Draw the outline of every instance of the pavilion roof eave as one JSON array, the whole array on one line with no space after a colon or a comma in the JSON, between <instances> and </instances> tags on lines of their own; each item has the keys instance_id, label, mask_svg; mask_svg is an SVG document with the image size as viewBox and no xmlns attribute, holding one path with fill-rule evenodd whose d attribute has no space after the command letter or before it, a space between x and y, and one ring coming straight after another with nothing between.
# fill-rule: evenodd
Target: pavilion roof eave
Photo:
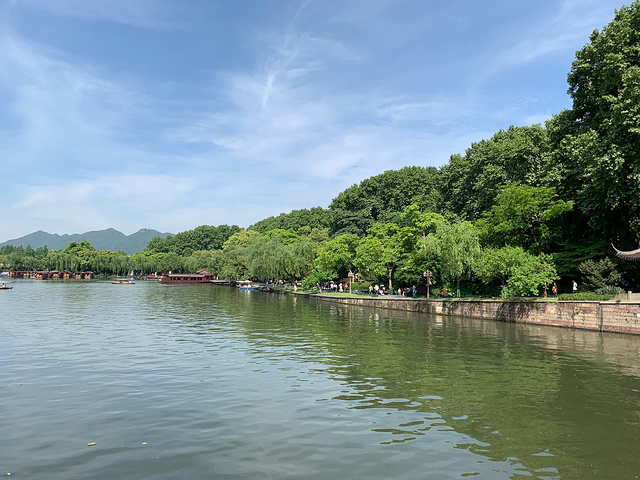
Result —
<instances>
[{"instance_id":1,"label":"pavilion roof eave","mask_svg":"<svg viewBox=\"0 0 640 480\"><path fill-rule=\"evenodd\" d=\"M612 246L616 252L616 256L624 260L631 261L640 261L640 248L635 250L629 251L622 251L618 250L612 243Z\"/></svg>"}]
</instances>

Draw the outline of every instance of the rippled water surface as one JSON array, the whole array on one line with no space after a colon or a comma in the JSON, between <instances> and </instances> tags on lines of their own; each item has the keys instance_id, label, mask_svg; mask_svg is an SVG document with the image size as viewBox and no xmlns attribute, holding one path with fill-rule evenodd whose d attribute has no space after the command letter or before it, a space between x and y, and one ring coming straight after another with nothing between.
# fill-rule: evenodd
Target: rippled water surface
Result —
<instances>
[{"instance_id":1,"label":"rippled water surface","mask_svg":"<svg viewBox=\"0 0 640 480\"><path fill-rule=\"evenodd\" d=\"M640 474L640 337L576 331L344 306L286 295L259 293L209 285L163 286L151 281L119 286L106 282L57 282L15 281L13 290L0 292L0 475L29 479L337 479L457 479L462 478L631 479Z\"/></svg>"}]
</instances>

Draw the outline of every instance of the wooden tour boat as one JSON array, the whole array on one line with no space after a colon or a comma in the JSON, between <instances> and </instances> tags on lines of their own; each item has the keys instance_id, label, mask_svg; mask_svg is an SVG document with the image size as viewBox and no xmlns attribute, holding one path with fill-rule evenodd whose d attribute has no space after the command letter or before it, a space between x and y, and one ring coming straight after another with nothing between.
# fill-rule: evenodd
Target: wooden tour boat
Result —
<instances>
[{"instance_id":1,"label":"wooden tour boat","mask_svg":"<svg viewBox=\"0 0 640 480\"><path fill-rule=\"evenodd\" d=\"M160 283L167 284L179 284L206 283L210 283L214 276L205 270L202 270L197 273L193 274L176 274L174 273L164 274L159 278Z\"/></svg>"}]
</instances>

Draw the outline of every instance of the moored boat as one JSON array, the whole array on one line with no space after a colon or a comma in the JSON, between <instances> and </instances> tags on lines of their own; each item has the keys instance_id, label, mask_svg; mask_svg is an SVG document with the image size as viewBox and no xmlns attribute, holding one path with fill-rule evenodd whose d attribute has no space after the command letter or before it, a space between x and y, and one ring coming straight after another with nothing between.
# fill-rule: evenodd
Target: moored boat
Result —
<instances>
[{"instance_id":1,"label":"moored boat","mask_svg":"<svg viewBox=\"0 0 640 480\"><path fill-rule=\"evenodd\" d=\"M236 282L236 286L241 290L246 291L253 290L257 290L259 289L259 285L247 280L241 280Z\"/></svg>"},{"instance_id":2,"label":"moored boat","mask_svg":"<svg viewBox=\"0 0 640 480\"><path fill-rule=\"evenodd\" d=\"M210 283L213 278L212 274L205 270L202 270L197 273L193 274L174 274L170 273L168 274L164 274L159 278L160 283L167 284L175 284L182 283L180 284L199 283Z\"/></svg>"}]
</instances>

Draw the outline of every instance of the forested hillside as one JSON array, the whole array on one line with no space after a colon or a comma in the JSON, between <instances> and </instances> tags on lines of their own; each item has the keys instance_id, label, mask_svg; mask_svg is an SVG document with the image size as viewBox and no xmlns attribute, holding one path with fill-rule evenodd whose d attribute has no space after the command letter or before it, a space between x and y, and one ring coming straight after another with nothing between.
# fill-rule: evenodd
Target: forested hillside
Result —
<instances>
[{"instance_id":1,"label":"forested hillside","mask_svg":"<svg viewBox=\"0 0 640 480\"><path fill-rule=\"evenodd\" d=\"M634 284L639 278L637 264L624 264L616 259L610 241L623 250L638 248L640 239L640 0L618 10L613 21L600 31L594 31L587 44L577 53L568 75L568 90L573 108L555 114L545 125L512 126L472 145L462 154L454 154L442 168L411 166L373 176L341 192L329 206L298 210L261 220L245 230L235 226L201 226L165 239L155 238L129 261L139 271L207 269L222 277L299 280L306 279L307 284L345 278L350 270L369 282L383 282L390 287L425 283L425 270L433 272L433 284L444 290L480 294L536 295L557 280L564 289L574 277L580 280L581 288L614 290L623 276Z\"/></svg>"},{"instance_id":2,"label":"forested hillside","mask_svg":"<svg viewBox=\"0 0 640 480\"><path fill-rule=\"evenodd\" d=\"M103 230L91 231L80 234L70 234L59 235L40 231L29 234L19 238L0 243L0 248L5 246L24 247L30 246L33 249L43 248L45 247L49 250L60 250L64 249L72 242L79 242L86 240L99 249L116 251L121 250L130 255L145 248L151 239L155 237L165 238L170 233L162 233L152 229L142 229L128 236L112 228Z\"/></svg>"}]
</instances>

